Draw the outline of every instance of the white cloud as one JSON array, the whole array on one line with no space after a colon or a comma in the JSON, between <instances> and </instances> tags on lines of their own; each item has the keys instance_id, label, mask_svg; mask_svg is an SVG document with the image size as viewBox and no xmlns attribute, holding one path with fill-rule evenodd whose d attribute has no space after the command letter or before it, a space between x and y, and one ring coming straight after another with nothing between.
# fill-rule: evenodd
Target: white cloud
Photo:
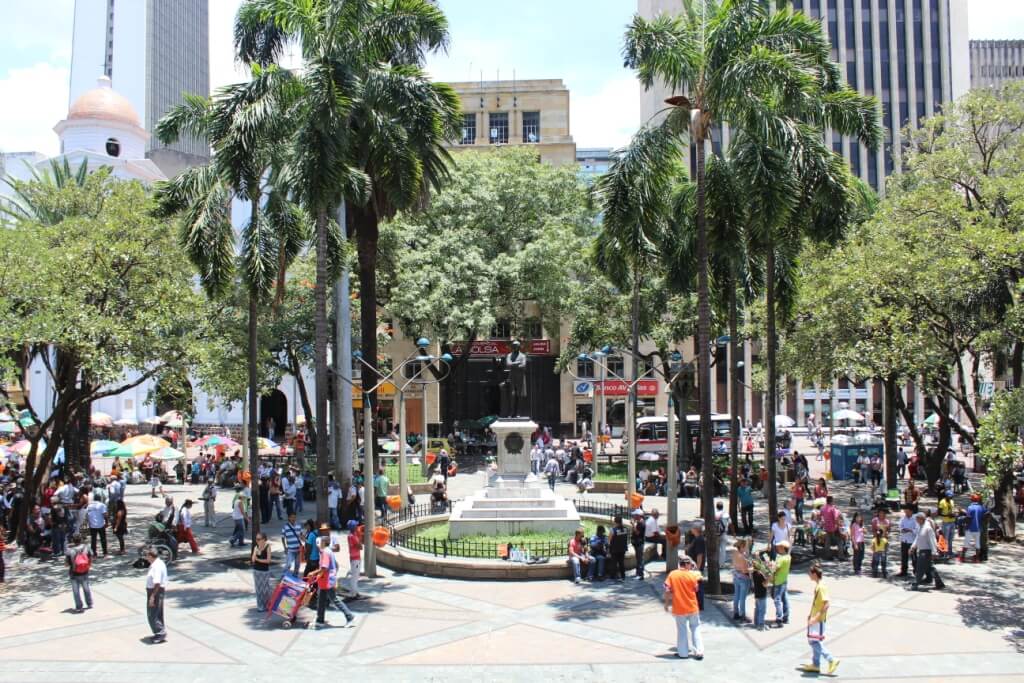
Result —
<instances>
[{"instance_id":1,"label":"white cloud","mask_svg":"<svg viewBox=\"0 0 1024 683\"><path fill-rule=\"evenodd\" d=\"M640 87L636 79L631 76L622 76L606 81L596 94L581 94L570 90L570 131L578 147L620 147L626 145L639 126L640 114Z\"/></svg>"},{"instance_id":2,"label":"white cloud","mask_svg":"<svg viewBox=\"0 0 1024 683\"><path fill-rule=\"evenodd\" d=\"M4 103L0 108L0 150L7 152L39 151L51 157L59 152L59 140L51 128L65 118L68 109L69 69L41 62L28 67L10 69L0 81L0 102Z\"/></svg>"}]
</instances>

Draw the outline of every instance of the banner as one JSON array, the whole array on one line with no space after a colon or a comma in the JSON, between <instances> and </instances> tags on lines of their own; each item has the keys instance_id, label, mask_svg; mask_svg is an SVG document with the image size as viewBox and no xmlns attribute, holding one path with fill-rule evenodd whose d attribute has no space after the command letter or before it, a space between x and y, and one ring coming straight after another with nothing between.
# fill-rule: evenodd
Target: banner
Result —
<instances>
[{"instance_id":1,"label":"banner","mask_svg":"<svg viewBox=\"0 0 1024 683\"><path fill-rule=\"evenodd\" d=\"M628 391L629 383L623 380L614 379L595 382L595 389L599 392L603 391L605 396L609 397L628 396ZM654 379L643 379L638 381L637 386L637 395L643 397L655 397L658 393L658 380Z\"/></svg>"},{"instance_id":2,"label":"banner","mask_svg":"<svg viewBox=\"0 0 1024 683\"><path fill-rule=\"evenodd\" d=\"M505 340L483 340L472 342L469 347L471 355L496 356L503 356L512 351L511 341ZM551 342L547 339L535 339L522 344L521 348L526 354L543 355L549 355L551 351ZM461 355L464 351L466 342L451 342L450 347L452 355Z\"/></svg>"}]
</instances>

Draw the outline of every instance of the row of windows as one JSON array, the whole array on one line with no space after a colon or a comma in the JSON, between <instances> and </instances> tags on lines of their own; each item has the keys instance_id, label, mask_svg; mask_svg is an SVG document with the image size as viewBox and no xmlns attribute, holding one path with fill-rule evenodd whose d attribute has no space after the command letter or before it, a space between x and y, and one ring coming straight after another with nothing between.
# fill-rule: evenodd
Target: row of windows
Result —
<instances>
[{"instance_id":1,"label":"row of windows","mask_svg":"<svg viewBox=\"0 0 1024 683\"><path fill-rule=\"evenodd\" d=\"M982 65L980 68L981 76L990 77L1024 77L1024 66L1020 65Z\"/></svg>"},{"instance_id":2,"label":"row of windows","mask_svg":"<svg viewBox=\"0 0 1024 683\"><path fill-rule=\"evenodd\" d=\"M487 114L488 120L487 138L490 144L508 144L510 132L508 112L491 112ZM522 127L521 134L523 143L539 143L541 139L540 130L540 111L523 111L522 116ZM468 145L475 144L477 137L477 115L473 113L463 114L462 136L459 144Z\"/></svg>"}]
</instances>

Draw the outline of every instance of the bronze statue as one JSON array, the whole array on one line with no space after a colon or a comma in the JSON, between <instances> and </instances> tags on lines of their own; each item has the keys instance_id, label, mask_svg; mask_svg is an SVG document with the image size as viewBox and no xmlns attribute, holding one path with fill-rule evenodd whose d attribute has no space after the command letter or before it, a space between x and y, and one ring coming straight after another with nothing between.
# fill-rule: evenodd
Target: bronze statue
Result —
<instances>
[{"instance_id":1,"label":"bronze statue","mask_svg":"<svg viewBox=\"0 0 1024 683\"><path fill-rule=\"evenodd\" d=\"M527 355L520 350L520 342L514 341L512 345L512 350L504 357L505 373L505 378L501 385L501 409L502 417L519 417L521 408L528 411L527 394L527 379L526 375Z\"/></svg>"}]
</instances>

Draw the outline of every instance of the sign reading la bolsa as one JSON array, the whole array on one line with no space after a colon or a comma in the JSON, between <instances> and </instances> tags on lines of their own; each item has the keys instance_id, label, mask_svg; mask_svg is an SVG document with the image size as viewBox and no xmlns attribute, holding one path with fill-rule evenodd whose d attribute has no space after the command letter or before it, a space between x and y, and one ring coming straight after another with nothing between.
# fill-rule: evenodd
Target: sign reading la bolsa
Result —
<instances>
[{"instance_id":1,"label":"sign reading la bolsa","mask_svg":"<svg viewBox=\"0 0 1024 683\"><path fill-rule=\"evenodd\" d=\"M512 350L511 341L505 340L484 340L472 342L469 347L470 355L487 356L500 356L508 354ZM522 344L522 349L526 354L543 355L549 355L551 351L551 341L547 339L534 339ZM450 349L452 354L459 355L463 353L466 347L466 342L451 342Z\"/></svg>"}]
</instances>

